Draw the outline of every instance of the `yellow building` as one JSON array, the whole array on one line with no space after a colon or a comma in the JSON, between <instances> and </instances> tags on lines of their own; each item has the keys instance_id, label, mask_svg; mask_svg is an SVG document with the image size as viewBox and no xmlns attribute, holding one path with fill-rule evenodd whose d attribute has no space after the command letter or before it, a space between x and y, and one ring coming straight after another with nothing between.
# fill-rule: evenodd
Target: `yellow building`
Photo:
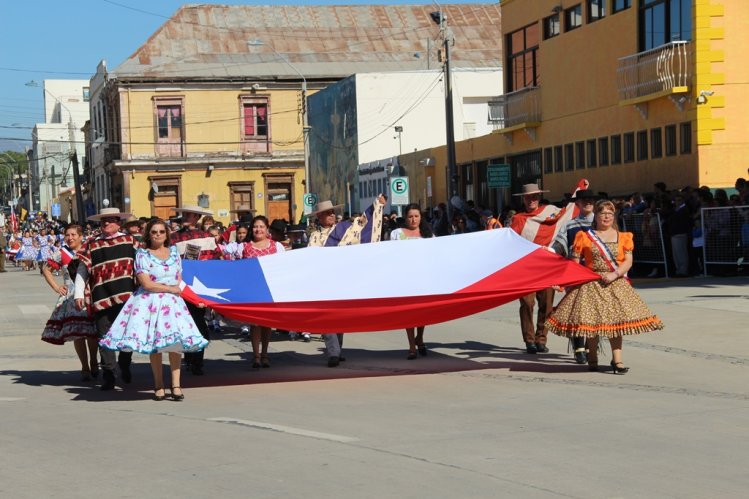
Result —
<instances>
[{"instance_id":1,"label":"yellow building","mask_svg":"<svg viewBox=\"0 0 749 499\"><path fill-rule=\"evenodd\" d=\"M749 82L749 70L739 54L749 45L749 2L742 0L501 0L505 88L489 116L497 128L492 135L456 144L462 196L495 208L496 193L481 191L482 169L487 162L505 162L512 166L512 187L498 193L500 198L519 190L520 184L539 181L550 191L549 199L560 199L582 177L590 179L592 189L614 195L653 191L653 184L662 180L669 189L706 185L712 188L732 187L737 177L746 177L749 152L749 103L744 94ZM444 171L438 160L437 174ZM468 176L478 180L467 183Z\"/></svg>"}]
</instances>

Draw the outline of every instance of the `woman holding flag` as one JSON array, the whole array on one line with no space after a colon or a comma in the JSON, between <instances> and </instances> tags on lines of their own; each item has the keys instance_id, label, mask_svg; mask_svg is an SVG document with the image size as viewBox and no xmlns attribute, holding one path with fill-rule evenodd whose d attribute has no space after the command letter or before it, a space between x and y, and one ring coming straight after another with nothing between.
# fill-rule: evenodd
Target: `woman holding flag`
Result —
<instances>
[{"instance_id":1,"label":"woman holding flag","mask_svg":"<svg viewBox=\"0 0 749 499\"><path fill-rule=\"evenodd\" d=\"M612 351L611 367L614 374L625 374L630 369L622 363L622 340L624 335L632 335L662 329L664 325L648 308L633 289L626 276L632 265L632 255L634 248L632 233L618 231L614 204L608 200L600 200L595 205L593 230L577 232L571 251L571 258L578 262L583 259L586 266L601 276L600 280L589 282L571 290L562 300L546 322L549 331L564 337L587 337L589 371L598 371L597 353L599 337L608 337Z\"/></svg>"},{"instance_id":2,"label":"woman holding flag","mask_svg":"<svg viewBox=\"0 0 749 499\"><path fill-rule=\"evenodd\" d=\"M69 225L65 231L65 245L53 251L49 258L43 263L42 274L49 285L59 297L55 308L42 333L41 340L58 346L72 340L82 366L81 373L83 381L88 381L97 376L98 372L98 362L97 358L98 344L98 336L93 319L88 305L81 310L76 307L74 297L74 280L70 277L76 275L78 263L75 253L82 245L83 229L78 225ZM63 283L59 285L51 273L59 271L63 271Z\"/></svg>"}]
</instances>

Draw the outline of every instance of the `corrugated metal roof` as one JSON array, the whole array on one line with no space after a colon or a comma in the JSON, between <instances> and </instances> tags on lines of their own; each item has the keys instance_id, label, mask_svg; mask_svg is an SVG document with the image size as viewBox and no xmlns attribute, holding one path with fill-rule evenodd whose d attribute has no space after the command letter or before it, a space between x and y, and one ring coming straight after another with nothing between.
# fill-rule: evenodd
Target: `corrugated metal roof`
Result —
<instances>
[{"instance_id":1,"label":"corrugated metal roof","mask_svg":"<svg viewBox=\"0 0 749 499\"><path fill-rule=\"evenodd\" d=\"M434 5L256 6L200 5L184 5L132 55L109 75L115 78L174 79L257 78L298 78L298 74L274 52L273 48L308 79L344 77L359 72L418 70L438 67L437 49L441 44L439 29L429 14L437 9ZM496 68L502 66L502 42L499 3L443 5L455 42L451 49L451 63L456 68ZM262 40L264 45L248 46L249 40Z\"/></svg>"}]
</instances>

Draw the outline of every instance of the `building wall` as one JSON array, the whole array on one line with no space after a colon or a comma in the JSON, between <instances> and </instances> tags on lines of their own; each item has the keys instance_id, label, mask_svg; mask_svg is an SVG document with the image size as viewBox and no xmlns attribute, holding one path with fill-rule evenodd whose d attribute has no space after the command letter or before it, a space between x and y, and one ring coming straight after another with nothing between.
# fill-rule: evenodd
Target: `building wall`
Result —
<instances>
[{"instance_id":1,"label":"building wall","mask_svg":"<svg viewBox=\"0 0 749 499\"><path fill-rule=\"evenodd\" d=\"M663 181L672 188L698 184L700 176L697 166L696 127L696 109L692 100L681 109L666 96L647 103L647 118L633 105L621 105L618 92L617 75L618 59L638 52L637 24L639 3L633 0L631 8L614 14L610 11L611 2L607 2L607 16L589 24L585 12L583 26L573 30L540 42L538 55L540 64L541 125L535 129L535 141L523 130L512 132L513 145L509 145L501 135L497 137L498 147L507 156L533 151L542 151L556 146L586 142L585 168L558 172L554 166L541 165L542 180L552 199L561 198L562 194L570 191L581 177L589 178L592 189L615 194L652 190L654 182ZM692 151L688 154L679 154L668 156L601 167L587 167L587 140L596 140L598 154L598 138L608 138L611 149L611 135L647 130L649 144L651 130L660 129L662 135L665 126L674 125L678 128L684 122L692 123ZM516 30L549 16L556 5L567 8L581 2L550 0L527 1L512 0L503 3L503 32L506 36Z\"/></svg>"},{"instance_id":2,"label":"building wall","mask_svg":"<svg viewBox=\"0 0 749 499\"><path fill-rule=\"evenodd\" d=\"M151 185L154 179L180 177L179 196L180 204L198 205L198 196L207 194L209 201L208 209L213 211L215 219L226 224L236 219L235 213L229 213L230 199L229 182L254 182L254 204L255 214L268 215L267 205L268 195L266 190L264 176L270 171L261 169L244 170L240 167L217 168L208 175L206 170L196 171L182 171L174 172L159 170L155 168L150 170L144 169L132 174L125 172L128 184L130 203L128 209L137 217L153 215L151 204L153 196ZM280 168L271 170L274 175L291 175L294 180L292 188L294 197L293 203L297 219L301 216L304 169L300 168Z\"/></svg>"},{"instance_id":3,"label":"building wall","mask_svg":"<svg viewBox=\"0 0 749 499\"><path fill-rule=\"evenodd\" d=\"M741 0L710 0L695 3L696 26L700 36L697 47L696 93L702 90L714 91L714 95L707 97L706 103L698 107L699 129L697 138L699 145L699 183L713 187L733 187L737 177L749 178L747 159L749 152L749 139L746 132L749 128L749 102L746 97L746 89L749 82L749 67L745 61L746 48L749 44L749 3Z\"/></svg>"},{"instance_id":4,"label":"building wall","mask_svg":"<svg viewBox=\"0 0 749 499\"><path fill-rule=\"evenodd\" d=\"M279 153L303 150L302 127L298 112L300 95L299 90L259 90L254 93L249 90L187 87L170 90L157 91L152 88L121 89L122 126L123 142L131 143L123 149L123 159L141 159L154 157L156 136L154 98L182 97L184 113L183 131L187 157L198 157L208 154L212 155L241 156L239 144L241 131L240 106L239 96L269 96L269 120L273 153Z\"/></svg>"}]
</instances>

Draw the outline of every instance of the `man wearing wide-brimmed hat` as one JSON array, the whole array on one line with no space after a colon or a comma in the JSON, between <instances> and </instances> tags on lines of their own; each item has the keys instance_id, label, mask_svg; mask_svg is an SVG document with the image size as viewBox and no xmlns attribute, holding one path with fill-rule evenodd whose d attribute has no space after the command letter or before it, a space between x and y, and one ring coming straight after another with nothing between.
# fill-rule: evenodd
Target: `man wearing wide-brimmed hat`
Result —
<instances>
[{"instance_id":1,"label":"man wearing wide-brimmed hat","mask_svg":"<svg viewBox=\"0 0 749 499\"><path fill-rule=\"evenodd\" d=\"M334 204L329 200L322 201L316 204L312 211L312 216L316 218L318 223L318 228L312 232L308 246L329 247L378 242L381 238L383 210L387 200L385 195L381 194L362 216L356 218L352 221L348 220L337 223L336 210L343 206ZM329 333L323 335L328 356L328 367L335 367L346 358L341 356L343 337L343 333Z\"/></svg>"},{"instance_id":2,"label":"man wearing wide-brimmed hat","mask_svg":"<svg viewBox=\"0 0 749 499\"><path fill-rule=\"evenodd\" d=\"M98 334L104 336L135 289L134 267L137 242L131 235L121 232L121 224L133 215L121 212L118 208L104 208L99 213L88 218L89 221L101 223L101 234L88 240L78 252L80 262L75 279L75 292L74 296L78 309L83 310L86 284L90 287L92 308ZM102 390L112 390L115 386L115 352L105 348L100 348L103 372ZM132 379L131 372L132 352L120 352L116 362L119 366L122 378L125 383L130 383Z\"/></svg>"},{"instance_id":3,"label":"man wearing wide-brimmed hat","mask_svg":"<svg viewBox=\"0 0 749 499\"><path fill-rule=\"evenodd\" d=\"M562 209L552 205L541 205L542 194L550 191L542 190L537 183L529 183L522 186L521 192L512 195L522 197L524 211L516 213L511 220L510 227L523 237L535 243L546 247L550 246L562 224L576 215L574 203L570 203ZM531 354L548 352L547 341L547 331L544 324L553 307L554 291L551 287L526 295L520 299L520 314L521 330L526 347L526 352ZM578 185L576 191L588 187L588 181L583 179ZM538 300L538 311L535 327L533 321L533 311Z\"/></svg>"},{"instance_id":4,"label":"man wearing wide-brimmed hat","mask_svg":"<svg viewBox=\"0 0 749 499\"><path fill-rule=\"evenodd\" d=\"M222 259L221 249L217 246L215 238L208 233L196 226L202 216L213 215L212 211L193 205L184 205L175 210L181 217L182 227L178 230L171 233L170 243L176 246L181 258L186 259L205 260ZM210 341L210 336L205 317L206 310L187 301L188 309L202 336ZM186 353L185 358L189 370L196 375L204 374L203 368L204 360L204 351Z\"/></svg>"}]
</instances>

